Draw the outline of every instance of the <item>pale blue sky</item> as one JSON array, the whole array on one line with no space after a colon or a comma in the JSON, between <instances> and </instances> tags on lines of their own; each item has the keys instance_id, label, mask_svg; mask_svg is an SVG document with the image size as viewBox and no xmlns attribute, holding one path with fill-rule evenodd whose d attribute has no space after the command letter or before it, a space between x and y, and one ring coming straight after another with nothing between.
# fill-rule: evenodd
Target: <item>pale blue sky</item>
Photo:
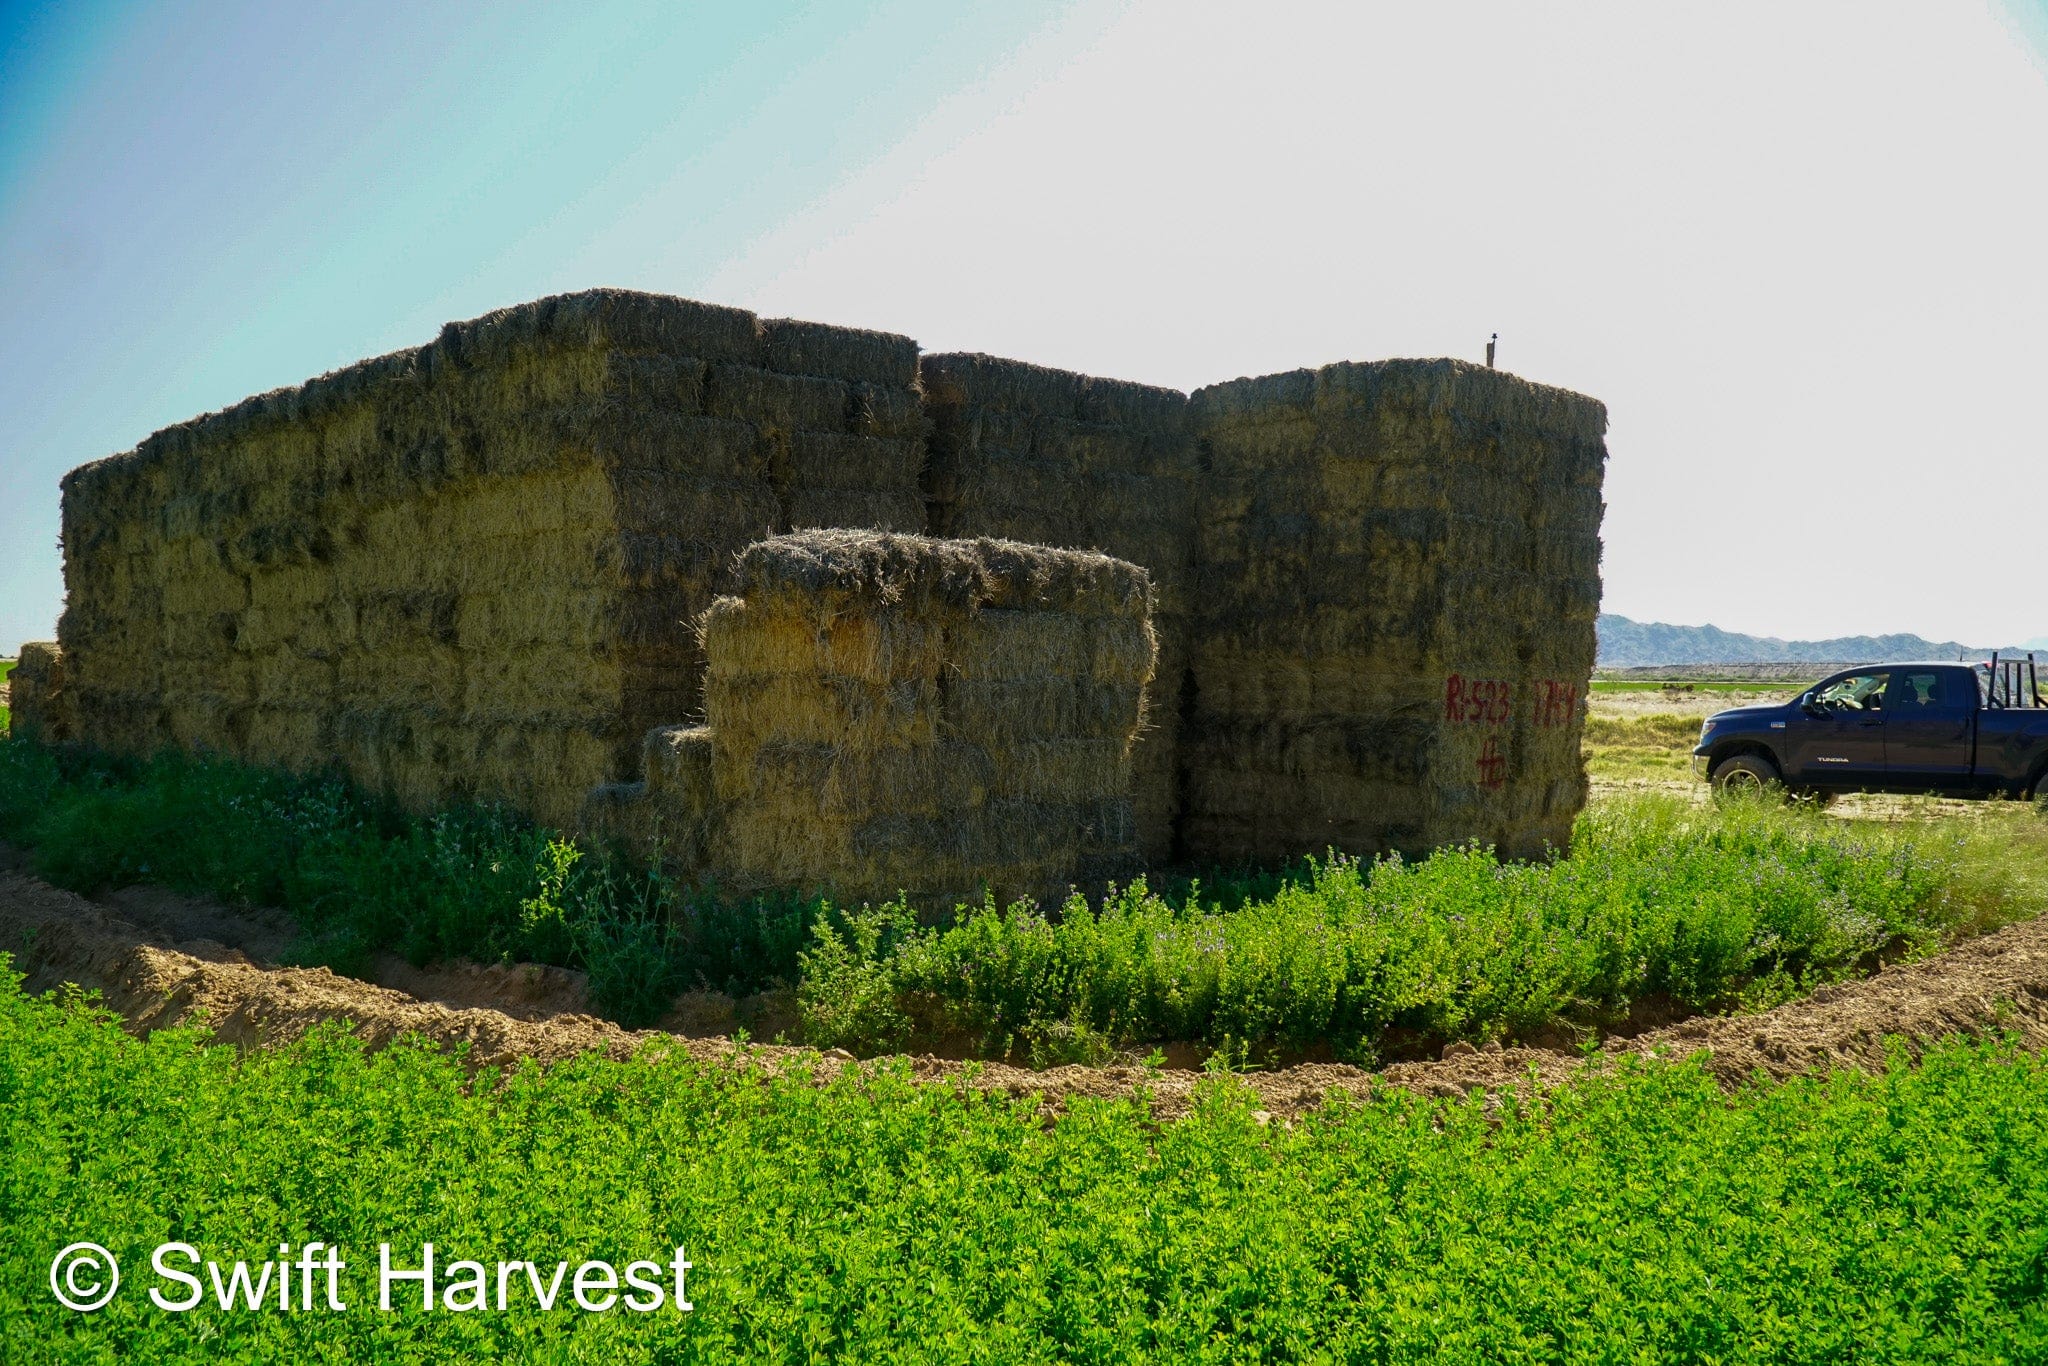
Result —
<instances>
[{"instance_id":1,"label":"pale blue sky","mask_svg":"<svg viewBox=\"0 0 2048 1366\"><path fill-rule=\"evenodd\" d=\"M912 334L931 349L972 348L1179 386L1337 359L1477 352L1496 329L1507 368L1602 397L1612 410L1606 601L1626 614L1796 637L1898 629L1992 643L2048 631L2048 605L2029 577L1973 572L2011 542L2038 558L2033 512L2048 500L2039 397L2048 368L2048 7L2043 0L1734 0L1708 7L1575 3L951 3L682 5L599 0L572 6L77 3L27 7L0 2L0 648L50 634L60 602L56 482L63 471L193 414L433 335L442 322L556 291L611 283ZM1847 544L1932 544L1930 571L1832 579Z\"/></svg>"},{"instance_id":2,"label":"pale blue sky","mask_svg":"<svg viewBox=\"0 0 2048 1366\"><path fill-rule=\"evenodd\" d=\"M607 283L699 295L718 263L897 141L935 101L972 82L1063 8L915 0L859 7L825 4L686 5L605 0L551 6L231 3L8 6L0 62L0 649L51 634L61 598L56 481L72 465L129 447L155 428L371 355L430 339L441 323L551 292Z\"/></svg>"}]
</instances>

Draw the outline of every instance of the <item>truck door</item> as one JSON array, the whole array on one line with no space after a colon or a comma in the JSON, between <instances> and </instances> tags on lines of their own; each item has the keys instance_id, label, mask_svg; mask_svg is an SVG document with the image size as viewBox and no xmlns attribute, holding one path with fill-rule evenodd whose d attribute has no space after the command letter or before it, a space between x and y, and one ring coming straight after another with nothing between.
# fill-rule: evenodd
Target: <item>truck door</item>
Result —
<instances>
[{"instance_id":1,"label":"truck door","mask_svg":"<svg viewBox=\"0 0 2048 1366\"><path fill-rule=\"evenodd\" d=\"M1890 675L1882 672L1841 674L1815 687L1803 700L1802 714L1788 723L1786 779L1793 784L1832 787L1850 787L1884 780L1886 764L1885 696Z\"/></svg>"},{"instance_id":2,"label":"truck door","mask_svg":"<svg viewBox=\"0 0 2048 1366\"><path fill-rule=\"evenodd\" d=\"M1927 790L1966 786L1972 772L1974 719L1977 701L1976 683L1968 670L1929 667L1897 669L1886 692L1884 736L1889 785L1925 783Z\"/></svg>"}]
</instances>

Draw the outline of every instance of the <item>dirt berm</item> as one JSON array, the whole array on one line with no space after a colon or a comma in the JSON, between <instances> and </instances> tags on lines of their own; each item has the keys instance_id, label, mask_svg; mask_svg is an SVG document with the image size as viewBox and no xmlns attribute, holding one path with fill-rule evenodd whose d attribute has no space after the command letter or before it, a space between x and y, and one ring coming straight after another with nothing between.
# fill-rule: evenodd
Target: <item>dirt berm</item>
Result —
<instances>
[{"instance_id":1,"label":"dirt berm","mask_svg":"<svg viewBox=\"0 0 2048 1366\"><path fill-rule=\"evenodd\" d=\"M139 1033L203 1019L221 1040L249 1048L287 1042L325 1020L347 1020L373 1049L414 1033L451 1048L466 1044L471 1065L504 1065L529 1056L545 1063L595 1049L620 1058L649 1043L684 1051L694 1058L769 1067L824 1060L823 1076L852 1059L843 1053L624 1029L584 1013L556 1011L533 999L507 1001L510 1010L448 1005L315 969L261 967L240 949L203 938L164 943L113 910L19 873L0 871L0 949L12 953L32 992L71 982L93 989ZM2013 1032L2028 1049L2048 1047L2048 920L2033 920L1961 945L1937 957L1885 970L1869 980L1825 988L1808 999L1748 1016L1703 1018L1609 1043L1600 1056L1707 1053L1707 1066L1730 1086L1759 1072L1778 1077L1836 1064L1874 1070L1884 1063L1887 1035L1925 1041L1956 1033ZM1184 1113L1200 1072L1134 1067L1030 1069L920 1057L909 1060L917 1077L1038 1096L1051 1108L1074 1096L1116 1097L1147 1088L1162 1119ZM1576 1053L1537 1049L1469 1050L1456 1045L1442 1062L1397 1063L1377 1075L1387 1083L1427 1094L1454 1095L1536 1079L1547 1086L1565 1080L1588 1062ZM1376 1074L1346 1065L1308 1064L1243 1076L1271 1116L1290 1116L1316 1107L1331 1088L1367 1091ZM516 996L520 969L488 969Z\"/></svg>"}]
</instances>

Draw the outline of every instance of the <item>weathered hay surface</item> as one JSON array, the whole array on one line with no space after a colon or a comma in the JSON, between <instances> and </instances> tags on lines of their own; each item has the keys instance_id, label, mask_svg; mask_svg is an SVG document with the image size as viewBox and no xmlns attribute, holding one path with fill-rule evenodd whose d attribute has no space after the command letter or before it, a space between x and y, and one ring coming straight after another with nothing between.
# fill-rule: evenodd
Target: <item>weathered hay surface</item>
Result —
<instances>
[{"instance_id":1,"label":"weathered hay surface","mask_svg":"<svg viewBox=\"0 0 2048 1366\"><path fill-rule=\"evenodd\" d=\"M1201 483L1194 598L1199 605L1183 761L1187 780L1183 846L1202 857L1276 859L1333 846L1353 852L1416 851L1476 837L1517 856L1564 846L1586 790L1578 743L1595 645L1605 408L1589 399L1453 360L1342 364L1199 389L1189 407L1208 471Z\"/></svg>"},{"instance_id":2,"label":"weathered hay surface","mask_svg":"<svg viewBox=\"0 0 2048 1366\"><path fill-rule=\"evenodd\" d=\"M705 615L707 760L714 811L708 845L710 874L728 889L805 888L872 900L908 893L918 904L942 906L982 893L1047 897L1129 876L1138 869L1130 802L1130 755L1155 657L1146 571L1106 556L984 539L969 541L837 530L781 536L747 547L734 574L737 595L718 598ZM703 805L703 768L694 768L672 809ZM667 782L649 768L649 792Z\"/></svg>"},{"instance_id":3,"label":"weathered hay surface","mask_svg":"<svg viewBox=\"0 0 2048 1366\"><path fill-rule=\"evenodd\" d=\"M74 727L63 652L55 642L32 642L22 644L16 665L7 678L11 734L52 744L72 738Z\"/></svg>"},{"instance_id":4,"label":"weathered hay surface","mask_svg":"<svg viewBox=\"0 0 2048 1366\"><path fill-rule=\"evenodd\" d=\"M542 300L446 327L433 344L364 363L157 433L133 451L73 471L63 482L68 607L62 623L80 735L110 749L205 748L300 768L332 764L417 806L462 797L505 799L552 823L572 821L593 786L634 776L646 730L697 712L702 674L692 623L711 603L717 578L746 543L805 521L921 530L922 425L915 344L903 337L782 320L655 295L603 290Z\"/></svg>"},{"instance_id":5,"label":"weathered hay surface","mask_svg":"<svg viewBox=\"0 0 2048 1366\"><path fill-rule=\"evenodd\" d=\"M1171 857L1180 803L1179 706L1189 649L1188 585L1194 547L1197 462L1185 396L1177 391L1081 375L978 354L948 354L923 357L923 388L932 426L924 482L930 528L935 535L993 537L1104 552L1146 567L1155 587L1159 661L1134 759L1133 798L1142 852L1152 862Z\"/></svg>"}]
</instances>

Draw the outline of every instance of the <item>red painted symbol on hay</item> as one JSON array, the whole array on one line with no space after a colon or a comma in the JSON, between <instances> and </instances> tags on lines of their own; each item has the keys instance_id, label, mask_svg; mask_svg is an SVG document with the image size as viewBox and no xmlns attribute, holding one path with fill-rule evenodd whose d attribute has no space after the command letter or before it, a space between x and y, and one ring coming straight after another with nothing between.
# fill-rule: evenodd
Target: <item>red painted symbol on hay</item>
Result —
<instances>
[{"instance_id":1,"label":"red painted symbol on hay","mask_svg":"<svg viewBox=\"0 0 2048 1366\"><path fill-rule=\"evenodd\" d=\"M1455 672L1446 679L1444 719L1452 724L1500 724L1508 719L1512 710L1513 688L1507 681L1494 679L1467 679Z\"/></svg>"},{"instance_id":2,"label":"red painted symbol on hay","mask_svg":"<svg viewBox=\"0 0 2048 1366\"><path fill-rule=\"evenodd\" d=\"M1538 685L1540 699L1536 711L1537 725L1548 728L1568 726L1577 713L1579 695L1575 685L1556 680L1543 680Z\"/></svg>"},{"instance_id":3,"label":"red painted symbol on hay","mask_svg":"<svg viewBox=\"0 0 2048 1366\"><path fill-rule=\"evenodd\" d=\"M1507 759L1499 753L1497 742L1493 737L1487 737L1477 761L1478 783L1484 788L1497 791L1504 786L1506 773Z\"/></svg>"}]
</instances>

